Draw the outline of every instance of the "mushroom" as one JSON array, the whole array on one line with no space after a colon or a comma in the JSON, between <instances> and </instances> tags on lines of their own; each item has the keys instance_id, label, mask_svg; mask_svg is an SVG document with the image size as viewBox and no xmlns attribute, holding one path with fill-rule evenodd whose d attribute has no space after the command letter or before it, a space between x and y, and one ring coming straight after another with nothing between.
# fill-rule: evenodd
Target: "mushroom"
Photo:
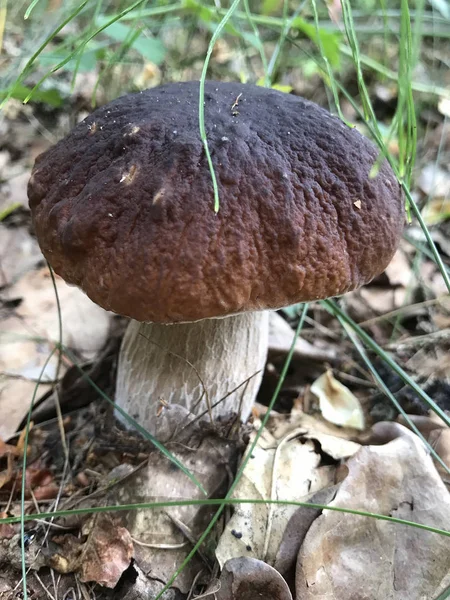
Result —
<instances>
[{"instance_id":1,"label":"mushroom","mask_svg":"<svg viewBox=\"0 0 450 600\"><path fill-rule=\"evenodd\" d=\"M215 213L212 180L198 126L199 82L174 83L119 98L95 111L62 140L37 158L27 191L37 238L47 261L67 282L78 285L92 300L107 310L132 318L121 347L115 402L152 433L158 434L158 417L164 406L178 404L197 415L210 408L215 419L238 411L243 421L249 416L262 376L267 350L267 310L301 302L341 295L364 284L384 270L398 245L405 219L401 189L387 161L381 160L375 176L370 173L380 154L371 142L323 109L303 98L252 85L206 81L204 109L208 143L218 183L220 206Z\"/></svg>"}]
</instances>

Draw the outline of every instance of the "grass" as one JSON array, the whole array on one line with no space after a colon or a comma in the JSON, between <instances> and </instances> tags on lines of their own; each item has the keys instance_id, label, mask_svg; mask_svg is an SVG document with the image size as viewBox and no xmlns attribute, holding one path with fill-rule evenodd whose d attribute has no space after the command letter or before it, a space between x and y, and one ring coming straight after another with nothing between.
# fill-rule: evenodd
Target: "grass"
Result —
<instances>
[{"instance_id":1,"label":"grass","mask_svg":"<svg viewBox=\"0 0 450 600\"><path fill-rule=\"evenodd\" d=\"M258 80L266 86L284 82L285 65L293 61L305 73L312 72L320 76L334 110L345 120L341 104L343 100L349 101L379 147L380 155L388 159L408 199L408 218L417 220L425 235L427 247L418 245L416 253L433 258L450 292L449 270L443 261L411 193L417 149L417 101L422 98L431 103L437 97L450 97L450 93L437 82L417 79L416 68L422 59L420 52L423 38L439 44L450 36L450 21L425 7L423 1L416 2L413 9L407 0L377 6L369 2L357 9L349 0L342 0L342 22L338 24L329 19L324 4L311 0L293 11L289 2L278 2L279 14L257 12L258 5L247 0L235 0L218 9L214 1L152 2L140 0L118 9L118 2L86 0L82 2L64 2L59 11L59 24L32 49L24 42L25 51L10 71L20 70L0 91L3 108L12 97L27 102L35 99L59 106L64 100L68 81L72 87L80 73L90 67L98 76L93 98L109 84L105 74L113 73L115 66L125 64L140 68L150 61L170 64L170 52L153 43L142 43L145 31L157 41L164 31L178 28L189 22L202 31L200 35L207 45L201 71L197 69L199 80L199 132L208 160L214 192L212 208L220 211L220 201L213 160L210 156L203 110L204 84L207 72L216 77L220 76L220 68L214 64L214 50L217 40L223 35L231 43L239 42L247 59L260 56L255 73L243 72L241 78ZM450 419L421 388L390 356L333 301L327 300L324 305L339 321L358 351L380 389L400 409L396 400L381 378L363 348L368 347L405 381L430 408L449 425ZM382 133L372 101L367 79L398 81L398 102L387 137ZM241 466L224 500L168 502L161 505L213 504L219 507L214 517L180 568L170 579L165 589L169 587L209 534L226 506L235 502L231 497L245 468L245 461ZM36 28L45 10L45 3L33 0L22 13L15 15L15 25ZM420 528L444 535L448 532L380 515L342 509L334 509ZM275 404L293 353L292 346L270 405ZM7 6L0 4L0 44L8 24ZM125 507L104 507L73 512L151 508L156 504L142 504ZM370 55L371 43L382 36L384 50L374 57ZM387 61L388 48L397 48L398 60L395 70ZM23 485L21 522L23 547L24 522L37 516L25 514ZM353 73L357 86L357 93L346 88L346 76ZM397 139L399 151L396 157L389 152L388 142ZM300 333L307 310L306 305L302 310L296 334ZM122 84L124 90L133 87L133 74ZM59 511L38 516L42 519L67 514ZM23 558L24 599L27 598L25 562ZM0 519L0 524L17 522L18 518ZM112 30L117 23L127 27ZM436 600L450 597L449 591ZM269 410L257 435L269 417ZM61 335L59 349L70 352L63 348ZM189 56L189 40L185 50ZM25 451L23 473L26 466Z\"/></svg>"}]
</instances>

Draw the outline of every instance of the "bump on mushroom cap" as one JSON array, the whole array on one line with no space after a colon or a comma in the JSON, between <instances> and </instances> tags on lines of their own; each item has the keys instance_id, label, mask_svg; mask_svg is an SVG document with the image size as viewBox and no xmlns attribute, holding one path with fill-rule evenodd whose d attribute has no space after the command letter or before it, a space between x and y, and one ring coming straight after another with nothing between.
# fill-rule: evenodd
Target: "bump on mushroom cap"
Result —
<instances>
[{"instance_id":1,"label":"bump on mushroom cap","mask_svg":"<svg viewBox=\"0 0 450 600\"><path fill-rule=\"evenodd\" d=\"M208 142L219 185L220 208L217 214L213 210L213 187L198 126L199 82L168 84L136 94L128 94L96 110L62 140L38 157L27 189L36 233L43 253L56 272L68 282L80 286L92 300L104 308L141 321L168 322L193 321L339 295L363 285L384 270L398 245L404 222L403 198L398 182L386 161L382 161L375 178L369 175L379 153L372 143L318 106L299 97L248 84L209 82L205 85L205 120Z\"/></svg>"}]
</instances>

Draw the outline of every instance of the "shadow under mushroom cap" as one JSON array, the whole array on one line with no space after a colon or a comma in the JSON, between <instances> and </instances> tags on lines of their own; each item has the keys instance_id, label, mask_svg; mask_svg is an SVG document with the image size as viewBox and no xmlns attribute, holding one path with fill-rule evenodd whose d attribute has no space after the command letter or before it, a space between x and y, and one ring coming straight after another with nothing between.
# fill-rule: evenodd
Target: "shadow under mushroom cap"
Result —
<instances>
[{"instance_id":1,"label":"shadow under mushroom cap","mask_svg":"<svg viewBox=\"0 0 450 600\"><path fill-rule=\"evenodd\" d=\"M373 179L369 175L379 153L371 142L320 107L297 96L247 84L207 82L205 88L205 120L208 142L219 186L220 210L214 213L212 181L198 127L199 82L170 84L122 97L96 110L65 138L37 158L28 191L36 233L44 255L59 275L82 288L92 300L104 308L141 321L168 322L190 321L288 305L298 302L339 295L366 283L385 269L397 246L404 223L403 197L398 182L385 160Z\"/></svg>"}]
</instances>

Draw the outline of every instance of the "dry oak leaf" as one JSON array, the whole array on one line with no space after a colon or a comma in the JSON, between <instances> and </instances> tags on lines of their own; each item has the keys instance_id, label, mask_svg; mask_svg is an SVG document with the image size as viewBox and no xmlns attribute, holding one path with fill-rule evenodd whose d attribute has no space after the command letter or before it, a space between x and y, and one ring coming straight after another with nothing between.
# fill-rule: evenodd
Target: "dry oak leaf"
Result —
<instances>
[{"instance_id":1,"label":"dry oak leaf","mask_svg":"<svg viewBox=\"0 0 450 600\"><path fill-rule=\"evenodd\" d=\"M335 466L321 466L321 456L316 452L314 443L310 440L301 440L299 432L294 431L286 432L282 438L277 439L268 430L264 429L240 480L233 494L233 498L267 500L306 501L317 491L334 483ZM219 541L216 551L216 556L221 567L232 558L244 556L263 560L269 564L273 564L289 520L296 509L295 505L287 504L244 503L233 505L234 512ZM250 448L256 432L252 432L247 453Z\"/></svg>"},{"instance_id":2,"label":"dry oak leaf","mask_svg":"<svg viewBox=\"0 0 450 600\"><path fill-rule=\"evenodd\" d=\"M437 597L450 583L450 538L408 526L355 515L324 510L310 527L298 555L296 573L296 594L302 600L422 600ZM401 436L382 446L364 446L347 463L349 472L329 506L351 508L395 517L447 530L450 519L450 495L436 470L428 453L418 436Z\"/></svg>"},{"instance_id":3,"label":"dry oak leaf","mask_svg":"<svg viewBox=\"0 0 450 600\"><path fill-rule=\"evenodd\" d=\"M212 591L206 594L204 598L213 598L220 600L292 600L292 596L287 584L281 575L272 567L260 560L254 558L238 557L225 562L218 585Z\"/></svg>"},{"instance_id":4,"label":"dry oak leaf","mask_svg":"<svg viewBox=\"0 0 450 600\"><path fill-rule=\"evenodd\" d=\"M133 543L128 530L117 524L108 514L98 514L93 516L83 525L82 533L86 540L76 538L70 534L54 537L53 541L60 545L60 550L51 556L49 560L49 566L62 573L77 572L82 582L88 582L93 581L109 588L114 588L125 570L129 567L133 554Z\"/></svg>"}]
</instances>

